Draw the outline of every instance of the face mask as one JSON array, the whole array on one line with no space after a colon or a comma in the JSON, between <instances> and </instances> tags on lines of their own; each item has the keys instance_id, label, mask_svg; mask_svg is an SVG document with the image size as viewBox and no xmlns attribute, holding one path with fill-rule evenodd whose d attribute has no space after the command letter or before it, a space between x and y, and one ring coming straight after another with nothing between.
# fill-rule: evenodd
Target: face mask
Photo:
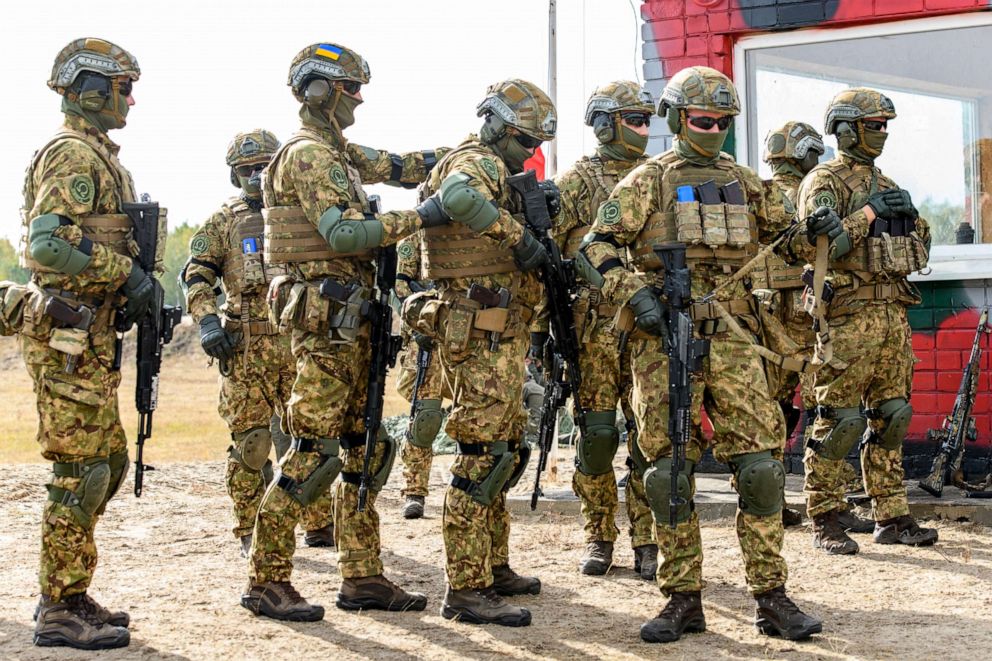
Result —
<instances>
[{"instance_id":1,"label":"face mask","mask_svg":"<svg viewBox=\"0 0 992 661\"><path fill-rule=\"evenodd\" d=\"M523 171L524 162L533 156L533 152L521 144L512 136L507 133L492 146L500 155L510 172L515 174Z\"/></svg>"},{"instance_id":2,"label":"face mask","mask_svg":"<svg viewBox=\"0 0 992 661\"><path fill-rule=\"evenodd\" d=\"M255 171L248 177L237 175L237 178L245 196L252 198L257 198L261 196L261 171Z\"/></svg>"},{"instance_id":3,"label":"face mask","mask_svg":"<svg viewBox=\"0 0 992 661\"><path fill-rule=\"evenodd\" d=\"M336 103L333 108L333 117L338 127L341 131L354 124L354 109L364 101L341 93Z\"/></svg>"},{"instance_id":4,"label":"face mask","mask_svg":"<svg viewBox=\"0 0 992 661\"><path fill-rule=\"evenodd\" d=\"M129 111L126 97L118 93L109 96L105 101L103 107L98 110L88 110L82 107L80 100L70 101L68 96L63 97L62 106L62 112L83 117L89 123L105 133L110 130L123 128L126 124L126 117Z\"/></svg>"},{"instance_id":5,"label":"face mask","mask_svg":"<svg viewBox=\"0 0 992 661\"><path fill-rule=\"evenodd\" d=\"M862 140L861 145L864 149L864 152L876 159L882 152L889 133L885 131L879 131L862 128Z\"/></svg>"},{"instance_id":6,"label":"face mask","mask_svg":"<svg viewBox=\"0 0 992 661\"><path fill-rule=\"evenodd\" d=\"M648 141L648 136L640 134L621 124L619 127L620 131L616 140L601 145L598 150L602 154L614 160L635 160L644 154Z\"/></svg>"},{"instance_id":7,"label":"face mask","mask_svg":"<svg viewBox=\"0 0 992 661\"><path fill-rule=\"evenodd\" d=\"M729 129L713 133L703 133L692 131L683 127L674 146L678 154L690 162L703 163L713 162L719 155L721 149L729 133Z\"/></svg>"}]
</instances>

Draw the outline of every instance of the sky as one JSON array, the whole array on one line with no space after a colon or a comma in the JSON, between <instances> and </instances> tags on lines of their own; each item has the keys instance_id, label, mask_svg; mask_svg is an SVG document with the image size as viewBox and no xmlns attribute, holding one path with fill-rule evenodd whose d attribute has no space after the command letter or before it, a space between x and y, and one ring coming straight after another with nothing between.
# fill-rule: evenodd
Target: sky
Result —
<instances>
[{"instance_id":1,"label":"sky","mask_svg":"<svg viewBox=\"0 0 992 661\"><path fill-rule=\"evenodd\" d=\"M121 146L120 159L134 176L136 188L169 209L170 224L201 223L227 198L235 193L224 161L227 145L236 133L258 127L268 128L284 141L299 127L298 105L285 82L289 65L296 52L316 41L330 41L357 50L370 64L372 78L362 91L365 100L345 136L353 142L396 152L455 145L481 125L474 111L489 84L514 76L547 86L547 2L540 0L500 0L496 3L465 0L363 0L359 2L281 0L126 2L45 0L44 4L20 3L8 5L0 31L6 103L0 104L5 147L0 158L0 235L16 241L19 232L24 172L34 151L47 142L61 124L60 98L46 86L56 54L75 37L102 37L135 54L143 74L134 87L135 102L125 128L109 134ZM642 77L638 42L640 25L629 0L558 0L558 46L559 170L596 145L590 129L582 123L586 100L594 87L607 81ZM382 195L385 209L413 207L415 192L378 185L369 190Z\"/></svg>"}]
</instances>

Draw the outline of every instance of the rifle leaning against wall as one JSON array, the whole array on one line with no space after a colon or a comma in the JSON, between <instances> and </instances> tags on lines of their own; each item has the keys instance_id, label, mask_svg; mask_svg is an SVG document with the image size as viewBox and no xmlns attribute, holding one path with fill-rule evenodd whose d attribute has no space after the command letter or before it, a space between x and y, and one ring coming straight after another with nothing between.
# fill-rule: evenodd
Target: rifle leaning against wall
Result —
<instances>
[{"instance_id":1,"label":"rifle leaning against wall","mask_svg":"<svg viewBox=\"0 0 992 661\"><path fill-rule=\"evenodd\" d=\"M939 443L929 476L919 482L919 486L936 497L941 497L944 485L949 483L963 491L966 497L992 498L992 491L987 491L992 481L992 475L987 477L984 484L970 484L965 481L962 467L965 451L965 440L974 441L978 439L974 419L971 415L978 387L982 336L991 332L987 325L989 310L985 309L981 313L971 351L950 415L946 417L941 428L927 430L927 441Z\"/></svg>"}]
</instances>

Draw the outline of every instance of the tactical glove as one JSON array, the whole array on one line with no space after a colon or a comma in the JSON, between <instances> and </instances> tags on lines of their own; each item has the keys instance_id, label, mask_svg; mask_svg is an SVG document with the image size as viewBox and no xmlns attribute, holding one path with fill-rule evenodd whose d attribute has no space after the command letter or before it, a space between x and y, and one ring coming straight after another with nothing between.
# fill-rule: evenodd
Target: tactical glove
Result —
<instances>
[{"instance_id":1,"label":"tactical glove","mask_svg":"<svg viewBox=\"0 0 992 661\"><path fill-rule=\"evenodd\" d=\"M818 236L822 235L826 235L831 242L844 233L843 225L839 216L834 210L824 206L819 206L806 220L806 225L807 239L811 245L815 245Z\"/></svg>"},{"instance_id":2,"label":"tactical glove","mask_svg":"<svg viewBox=\"0 0 992 661\"><path fill-rule=\"evenodd\" d=\"M887 220L909 217L914 219L918 217L918 212L912 202L909 192L898 188L877 192L869 197L866 204L871 207L877 216Z\"/></svg>"},{"instance_id":3,"label":"tactical glove","mask_svg":"<svg viewBox=\"0 0 992 661\"><path fill-rule=\"evenodd\" d=\"M639 329L650 334L664 338L668 335L668 328L660 302L652 287L646 286L636 292L631 298L628 304L635 316L635 323Z\"/></svg>"},{"instance_id":4,"label":"tactical glove","mask_svg":"<svg viewBox=\"0 0 992 661\"><path fill-rule=\"evenodd\" d=\"M151 304L154 294L154 286L152 280L141 267L137 260L133 260L131 271L127 280L122 287L122 293L127 299L124 310L125 321L128 327L147 313Z\"/></svg>"},{"instance_id":5,"label":"tactical glove","mask_svg":"<svg viewBox=\"0 0 992 661\"><path fill-rule=\"evenodd\" d=\"M441 205L439 192L435 192L415 208L416 211L421 218L423 228L435 227L448 224L450 222L450 218Z\"/></svg>"},{"instance_id":6,"label":"tactical glove","mask_svg":"<svg viewBox=\"0 0 992 661\"><path fill-rule=\"evenodd\" d=\"M208 356L218 359L229 359L233 357L235 344L233 336L222 327L217 314L208 314L199 321L201 346Z\"/></svg>"},{"instance_id":7,"label":"tactical glove","mask_svg":"<svg viewBox=\"0 0 992 661\"><path fill-rule=\"evenodd\" d=\"M548 261L549 257L547 251L537 238L529 231L525 230L522 239L512 249L515 263L522 272L528 272L541 267Z\"/></svg>"},{"instance_id":8,"label":"tactical glove","mask_svg":"<svg viewBox=\"0 0 992 661\"><path fill-rule=\"evenodd\" d=\"M561 211L561 196L560 191L553 180L541 180L537 185L544 193L549 216L553 219L557 217Z\"/></svg>"}]
</instances>

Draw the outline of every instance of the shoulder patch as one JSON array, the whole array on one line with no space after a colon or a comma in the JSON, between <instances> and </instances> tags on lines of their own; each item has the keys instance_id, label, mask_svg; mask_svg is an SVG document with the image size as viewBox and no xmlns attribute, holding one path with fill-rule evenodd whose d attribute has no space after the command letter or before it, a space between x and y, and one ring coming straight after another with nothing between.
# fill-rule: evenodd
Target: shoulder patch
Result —
<instances>
[{"instance_id":1,"label":"shoulder patch","mask_svg":"<svg viewBox=\"0 0 992 661\"><path fill-rule=\"evenodd\" d=\"M206 238L202 236L196 236L191 240L190 247L191 255L201 255L207 252L209 246Z\"/></svg>"},{"instance_id":2,"label":"shoulder patch","mask_svg":"<svg viewBox=\"0 0 992 661\"><path fill-rule=\"evenodd\" d=\"M836 209L837 203L836 198L832 191L824 189L819 191L814 195L813 200L815 207L823 206L832 209Z\"/></svg>"},{"instance_id":3,"label":"shoulder patch","mask_svg":"<svg viewBox=\"0 0 992 661\"><path fill-rule=\"evenodd\" d=\"M485 173L494 180L498 180L499 176L498 168L495 162L489 157L483 157L481 160L481 166Z\"/></svg>"},{"instance_id":4,"label":"shoulder patch","mask_svg":"<svg viewBox=\"0 0 992 661\"><path fill-rule=\"evenodd\" d=\"M93 181L89 175L80 174L73 177L69 186L69 192L74 200L82 204L88 204L92 202L94 193L94 185Z\"/></svg>"},{"instance_id":5,"label":"shoulder patch","mask_svg":"<svg viewBox=\"0 0 992 661\"><path fill-rule=\"evenodd\" d=\"M619 222L620 216L620 203L616 200L609 200L601 205L598 211L598 220L605 225L613 225Z\"/></svg>"},{"instance_id":6,"label":"shoulder patch","mask_svg":"<svg viewBox=\"0 0 992 661\"><path fill-rule=\"evenodd\" d=\"M335 164L330 168L330 179L337 187L343 190L347 190L348 186L348 182L347 177L343 169L339 165Z\"/></svg>"},{"instance_id":7,"label":"shoulder patch","mask_svg":"<svg viewBox=\"0 0 992 661\"><path fill-rule=\"evenodd\" d=\"M413 255L413 246L409 243L402 243L398 248L398 253L401 257L408 258Z\"/></svg>"}]
</instances>

